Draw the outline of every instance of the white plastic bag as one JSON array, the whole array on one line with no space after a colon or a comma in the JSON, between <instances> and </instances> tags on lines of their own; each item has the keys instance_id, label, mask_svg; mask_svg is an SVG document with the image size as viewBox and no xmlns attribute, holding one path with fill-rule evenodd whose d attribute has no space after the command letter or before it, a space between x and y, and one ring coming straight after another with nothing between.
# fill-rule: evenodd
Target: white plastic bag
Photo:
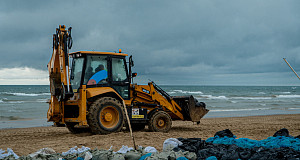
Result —
<instances>
[{"instance_id":1,"label":"white plastic bag","mask_svg":"<svg viewBox=\"0 0 300 160\"><path fill-rule=\"evenodd\" d=\"M4 158L9 156L12 155L13 155L15 159L18 159L20 157L18 156L14 153L12 149L8 148L7 149L7 153L5 153L5 151L1 149L0 150L0 159L4 159Z\"/></svg>"},{"instance_id":2,"label":"white plastic bag","mask_svg":"<svg viewBox=\"0 0 300 160\"><path fill-rule=\"evenodd\" d=\"M29 156L33 158L34 157L40 154L45 155L49 155L57 153L52 149L50 148L43 148L34 153L29 154Z\"/></svg>"},{"instance_id":3,"label":"white plastic bag","mask_svg":"<svg viewBox=\"0 0 300 160\"><path fill-rule=\"evenodd\" d=\"M148 146L143 150L148 153L154 153L158 151L154 148L154 147Z\"/></svg>"},{"instance_id":4,"label":"white plastic bag","mask_svg":"<svg viewBox=\"0 0 300 160\"><path fill-rule=\"evenodd\" d=\"M84 160L88 160L92 159L93 156L92 155L89 151L84 153L86 154L85 155Z\"/></svg>"},{"instance_id":5,"label":"white plastic bag","mask_svg":"<svg viewBox=\"0 0 300 160\"><path fill-rule=\"evenodd\" d=\"M89 149L90 151L90 148L82 146L83 147L79 148L76 146L70 149L70 150L66 152L62 152L62 155L65 156L71 154L77 154L88 151Z\"/></svg>"},{"instance_id":6,"label":"white plastic bag","mask_svg":"<svg viewBox=\"0 0 300 160\"><path fill-rule=\"evenodd\" d=\"M131 150L133 150L133 148L132 147L128 147L127 144L125 147L123 144L119 151L116 152L119 153L123 153L124 154Z\"/></svg>"},{"instance_id":7,"label":"white plastic bag","mask_svg":"<svg viewBox=\"0 0 300 160\"><path fill-rule=\"evenodd\" d=\"M179 146L182 145L182 142L175 138L170 138L166 140L165 140L163 144L163 151L167 152L165 151L170 151L174 148Z\"/></svg>"}]
</instances>

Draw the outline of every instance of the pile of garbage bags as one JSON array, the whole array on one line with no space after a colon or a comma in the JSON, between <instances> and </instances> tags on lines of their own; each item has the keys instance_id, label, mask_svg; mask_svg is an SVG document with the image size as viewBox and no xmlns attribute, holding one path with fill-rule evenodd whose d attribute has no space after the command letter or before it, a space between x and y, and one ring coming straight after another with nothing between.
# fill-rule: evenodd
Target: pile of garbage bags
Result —
<instances>
[{"instance_id":1,"label":"pile of garbage bags","mask_svg":"<svg viewBox=\"0 0 300 160\"><path fill-rule=\"evenodd\" d=\"M82 146L80 149L76 146L67 151L68 152L56 153L52 148L44 148L34 153L30 154L26 156L18 156L10 149L7 150L8 153L3 153L6 151L0 150L0 159L9 160L15 159L24 160L169 160L167 159L176 160L186 160L191 159L196 160L197 157L195 153L186 151L182 151L176 152L172 150L165 151L161 152L157 152L157 150L153 147L149 146L145 148L140 146L136 151L132 148L127 146L123 146L119 151L115 152L111 149L107 150L100 150L96 149L92 150L90 148Z\"/></svg>"},{"instance_id":2,"label":"pile of garbage bags","mask_svg":"<svg viewBox=\"0 0 300 160\"><path fill-rule=\"evenodd\" d=\"M276 132L273 136L263 140L253 140L246 138L241 138L237 139L232 133L229 129L217 132L214 137L208 138L206 141L199 138L186 138L188 139L180 138L177 139L183 144L177 146L172 150L177 151L184 151L195 152L197 155L197 159L206 159L210 160L223 159L242 159L240 160L249 159L300 159L300 141L299 136L295 137L290 136L287 129L284 128Z\"/></svg>"},{"instance_id":3,"label":"pile of garbage bags","mask_svg":"<svg viewBox=\"0 0 300 160\"><path fill-rule=\"evenodd\" d=\"M149 146L145 148L139 146L137 150L127 146L123 146L118 152L113 151L112 147L108 150L91 149L83 146L79 148L76 146L72 148L67 152L57 153L51 148L44 148L34 153L24 156L19 156L14 153L13 150L8 148L7 151L0 149L0 159L9 160L15 159L26 160L189 160L208 160L233 159L237 160L256 159L300 159L300 136L294 137L289 135L288 129L283 128L275 133L273 136L263 140L253 140L246 138L238 138L228 129L217 132L213 137L203 140L200 138L170 138L164 141L162 152L158 152L154 147Z\"/></svg>"}]
</instances>

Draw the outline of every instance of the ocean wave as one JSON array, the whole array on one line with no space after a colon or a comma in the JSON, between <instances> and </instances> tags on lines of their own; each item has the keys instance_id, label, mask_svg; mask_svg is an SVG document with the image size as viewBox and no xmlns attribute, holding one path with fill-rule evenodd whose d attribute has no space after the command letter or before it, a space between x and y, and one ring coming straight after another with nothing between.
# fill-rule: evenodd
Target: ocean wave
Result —
<instances>
[{"instance_id":1,"label":"ocean wave","mask_svg":"<svg viewBox=\"0 0 300 160\"><path fill-rule=\"evenodd\" d=\"M300 98L300 95L275 95L276 98Z\"/></svg>"},{"instance_id":2,"label":"ocean wave","mask_svg":"<svg viewBox=\"0 0 300 160\"><path fill-rule=\"evenodd\" d=\"M22 112L22 111L14 109L11 109L7 110L7 112L12 113L18 113Z\"/></svg>"},{"instance_id":3,"label":"ocean wave","mask_svg":"<svg viewBox=\"0 0 300 160\"><path fill-rule=\"evenodd\" d=\"M14 104L20 104L25 102L23 101L7 101L7 103Z\"/></svg>"},{"instance_id":4,"label":"ocean wave","mask_svg":"<svg viewBox=\"0 0 300 160\"><path fill-rule=\"evenodd\" d=\"M175 94L177 92L171 92L173 91L169 92L166 93L170 94Z\"/></svg>"},{"instance_id":5,"label":"ocean wave","mask_svg":"<svg viewBox=\"0 0 300 160\"><path fill-rule=\"evenodd\" d=\"M271 97L233 97L230 99L236 99L249 100L268 100L273 98Z\"/></svg>"},{"instance_id":6,"label":"ocean wave","mask_svg":"<svg viewBox=\"0 0 300 160\"><path fill-rule=\"evenodd\" d=\"M211 108L210 112L228 112L243 111L248 111L263 110L268 110L271 108L252 108L250 109L220 109L212 110Z\"/></svg>"},{"instance_id":7,"label":"ocean wave","mask_svg":"<svg viewBox=\"0 0 300 160\"><path fill-rule=\"evenodd\" d=\"M280 92L278 93L285 94L290 94L292 92Z\"/></svg>"},{"instance_id":8,"label":"ocean wave","mask_svg":"<svg viewBox=\"0 0 300 160\"><path fill-rule=\"evenodd\" d=\"M1 94L11 95L18 96L40 96L47 95L51 95L51 93L37 93L39 94L33 93L19 93L5 92L1 92Z\"/></svg>"},{"instance_id":9,"label":"ocean wave","mask_svg":"<svg viewBox=\"0 0 300 160\"><path fill-rule=\"evenodd\" d=\"M168 93L172 94L177 93L190 94L203 94L203 92L199 91L191 91L177 90L172 90L169 92Z\"/></svg>"},{"instance_id":10,"label":"ocean wave","mask_svg":"<svg viewBox=\"0 0 300 160\"><path fill-rule=\"evenodd\" d=\"M206 95L202 95L199 97L203 98L212 99L218 99L227 100L229 99L225 96L218 96Z\"/></svg>"},{"instance_id":11,"label":"ocean wave","mask_svg":"<svg viewBox=\"0 0 300 160\"><path fill-rule=\"evenodd\" d=\"M49 99L37 99L36 102L38 102L43 103L48 102Z\"/></svg>"},{"instance_id":12,"label":"ocean wave","mask_svg":"<svg viewBox=\"0 0 300 160\"><path fill-rule=\"evenodd\" d=\"M17 120L24 119L26 118L22 118L17 116L0 116L0 120Z\"/></svg>"},{"instance_id":13,"label":"ocean wave","mask_svg":"<svg viewBox=\"0 0 300 160\"><path fill-rule=\"evenodd\" d=\"M288 108L292 110L296 110L300 109L300 108Z\"/></svg>"},{"instance_id":14,"label":"ocean wave","mask_svg":"<svg viewBox=\"0 0 300 160\"><path fill-rule=\"evenodd\" d=\"M24 103L24 101L13 100L9 100L6 98L2 98L4 99L0 99L0 103L6 103L13 104L17 104Z\"/></svg>"}]
</instances>

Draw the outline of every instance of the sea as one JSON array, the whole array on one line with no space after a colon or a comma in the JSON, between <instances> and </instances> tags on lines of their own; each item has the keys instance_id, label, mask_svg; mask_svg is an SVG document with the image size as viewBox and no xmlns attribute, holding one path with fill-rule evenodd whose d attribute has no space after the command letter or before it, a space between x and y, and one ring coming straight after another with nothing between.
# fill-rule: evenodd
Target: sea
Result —
<instances>
[{"instance_id":1,"label":"sea","mask_svg":"<svg viewBox=\"0 0 300 160\"><path fill-rule=\"evenodd\" d=\"M205 118L228 117L238 117L262 115L298 114L300 113L300 86L191 86L169 85L161 85L159 86L172 96L184 96L193 95L198 101L206 103L206 108L210 110L208 114L203 117ZM47 113L49 106L47 102L50 98L49 85L0 85L0 129L9 128L22 128L44 126L51 126L52 122L47 122Z\"/></svg>"}]
</instances>

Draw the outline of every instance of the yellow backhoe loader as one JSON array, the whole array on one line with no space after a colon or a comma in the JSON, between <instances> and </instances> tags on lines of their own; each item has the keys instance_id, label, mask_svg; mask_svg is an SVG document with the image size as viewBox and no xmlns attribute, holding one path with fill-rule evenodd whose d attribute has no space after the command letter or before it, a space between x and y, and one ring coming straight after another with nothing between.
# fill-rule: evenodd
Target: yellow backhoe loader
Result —
<instances>
[{"instance_id":1,"label":"yellow backhoe loader","mask_svg":"<svg viewBox=\"0 0 300 160\"><path fill-rule=\"evenodd\" d=\"M205 107L205 103L199 102L192 96L171 96L153 82L149 82L148 85L141 85L133 84L132 80L136 73L132 73L131 69L134 65L132 58L120 51L117 52L80 51L68 53L72 46L71 26L68 31L64 25L60 25L53 37L53 53L50 61L47 65L49 72L51 98L49 102L49 109L47 115L48 121L54 122L55 126L65 125L72 133L77 133L89 131L95 134L106 134L119 131L126 125L123 104L125 104L127 109L131 125L134 130L139 130L144 129L147 124L150 131L167 132L171 129L172 120L179 120L190 121L200 123L200 119L209 111Z\"/></svg>"}]
</instances>

